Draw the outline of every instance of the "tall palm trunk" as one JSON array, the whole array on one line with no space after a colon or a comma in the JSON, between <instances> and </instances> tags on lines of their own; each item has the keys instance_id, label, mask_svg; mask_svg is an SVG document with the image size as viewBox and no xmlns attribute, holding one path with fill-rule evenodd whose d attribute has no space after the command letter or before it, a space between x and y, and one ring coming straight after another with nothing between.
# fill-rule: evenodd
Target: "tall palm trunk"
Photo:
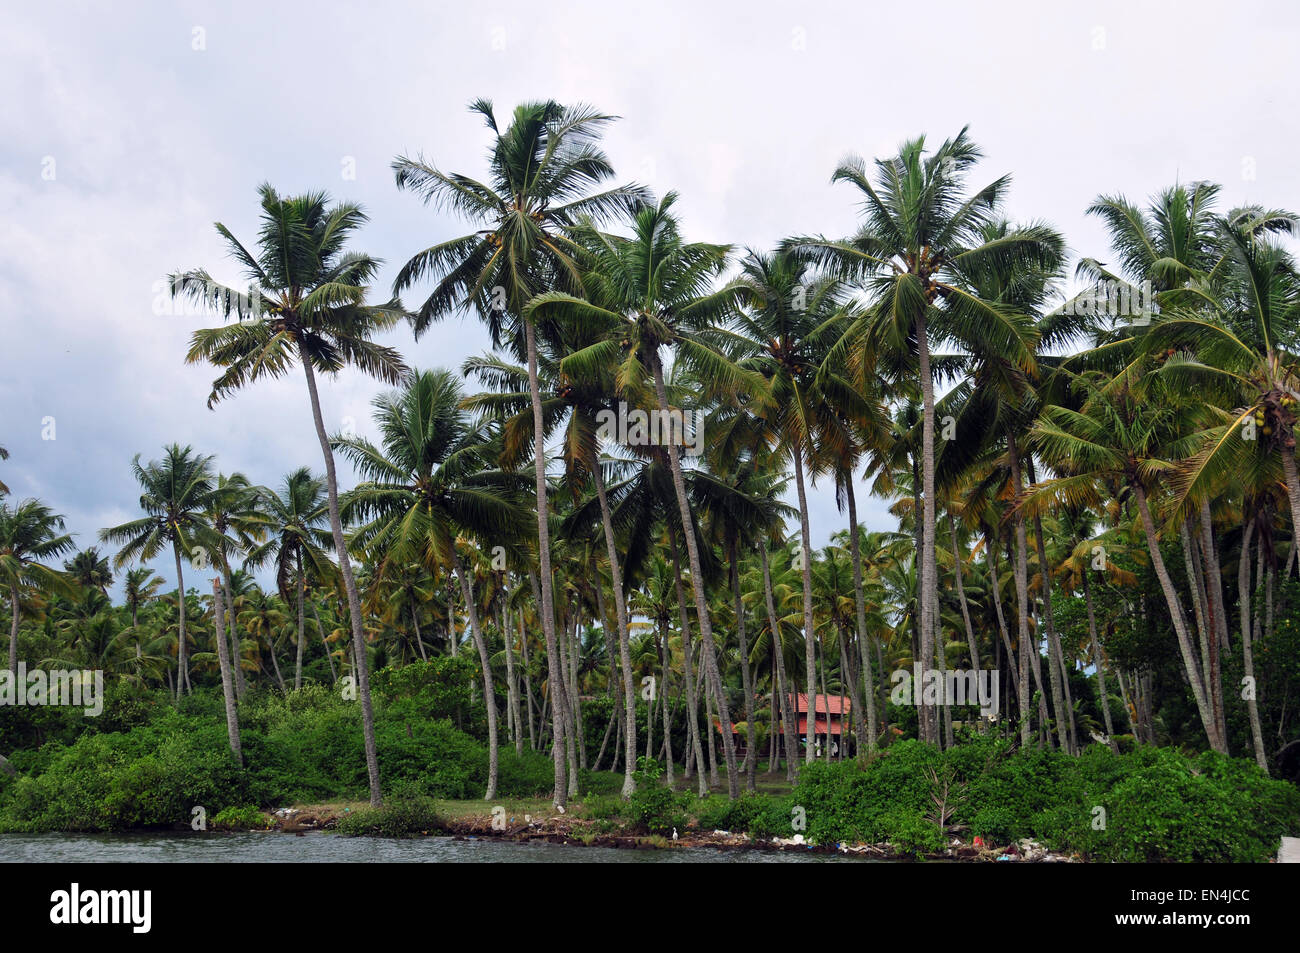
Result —
<instances>
[{"instance_id":1,"label":"tall palm trunk","mask_svg":"<svg viewBox=\"0 0 1300 953\"><path fill-rule=\"evenodd\" d=\"M697 681L694 669L693 646L689 616L681 579L680 555L675 533L670 524L669 534L675 592L679 613L679 624L681 628L684 660L684 673L683 678L688 710L687 715L688 738L690 747L685 756L684 775L690 778L693 760L698 779L698 793L702 798L708 791L708 778L703 753L702 741L698 721L699 700L696 688Z\"/></svg>"},{"instance_id":2,"label":"tall palm trunk","mask_svg":"<svg viewBox=\"0 0 1300 953\"><path fill-rule=\"evenodd\" d=\"M935 417L934 392L925 316L923 311L918 317L915 326L923 407L922 436L922 541L920 582L921 608L921 661L926 672L933 668L938 622L938 595L936 553L935 468ZM939 731L935 710L922 695L920 711L924 740L932 744L939 743Z\"/></svg>"},{"instance_id":3,"label":"tall palm trunk","mask_svg":"<svg viewBox=\"0 0 1300 953\"><path fill-rule=\"evenodd\" d=\"M1210 619L1213 631L1209 662L1209 687L1213 709L1216 713L1219 733L1227 746L1226 708L1224 703L1221 666L1221 651L1228 651L1228 637L1227 620L1223 594L1222 573L1214 540L1212 517L1209 501L1206 497L1200 504L1200 543L1203 561L1205 565L1206 590Z\"/></svg>"},{"instance_id":4,"label":"tall palm trunk","mask_svg":"<svg viewBox=\"0 0 1300 953\"><path fill-rule=\"evenodd\" d=\"M226 641L222 586L219 578L213 578L214 617L214 638L217 645L218 657L222 682L229 745L237 763L242 765L241 741L237 715L236 702L228 647Z\"/></svg>"},{"instance_id":5,"label":"tall palm trunk","mask_svg":"<svg viewBox=\"0 0 1300 953\"><path fill-rule=\"evenodd\" d=\"M659 636L657 640L663 673L663 680L660 693L665 755L665 782L671 789L674 779L674 764L672 744L671 714L669 700L670 657L665 618L659 621ZM647 717L648 721L653 718L648 711Z\"/></svg>"},{"instance_id":6,"label":"tall palm trunk","mask_svg":"<svg viewBox=\"0 0 1300 953\"><path fill-rule=\"evenodd\" d=\"M16 585L11 585L10 589L11 609L11 627L9 643L8 664L9 671L16 677L17 673L18 649L18 635L20 616L19 591Z\"/></svg>"},{"instance_id":7,"label":"tall palm trunk","mask_svg":"<svg viewBox=\"0 0 1300 953\"><path fill-rule=\"evenodd\" d=\"M1000 590L1000 576L997 552L1001 540L990 538L986 533L986 561L990 575L990 590L994 604L996 620L1004 649L1007 654L1008 664L1014 683L1018 686L1020 681L1019 666L1016 652L1010 640L1004 613Z\"/></svg>"},{"instance_id":8,"label":"tall palm trunk","mask_svg":"<svg viewBox=\"0 0 1300 953\"><path fill-rule=\"evenodd\" d=\"M1023 512L1017 506L1013 511L1015 546L1014 580L1017 597L1017 618L1020 659L1020 675L1018 687L1018 705L1021 722L1021 745L1028 746L1031 737L1030 716L1029 674L1031 657L1036 658L1038 653L1037 645L1030 645L1028 618L1027 543ZM1021 477L1018 446L1013 432L1008 432L1008 453L1013 492L1017 504L1021 493Z\"/></svg>"},{"instance_id":9,"label":"tall palm trunk","mask_svg":"<svg viewBox=\"0 0 1300 953\"><path fill-rule=\"evenodd\" d=\"M803 602L808 722L805 738L805 763L810 764L815 760L816 698L816 635L813 616L811 570L811 550L810 533L802 459L802 447L796 444L792 451L796 481L800 521L801 543L800 555Z\"/></svg>"},{"instance_id":10,"label":"tall palm trunk","mask_svg":"<svg viewBox=\"0 0 1300 953\"><path fill-rule=\"evenodd\" d=\"M867 751L875 751L877 746L878 724L875 703L874 679L870 656L866 626L861 554L852 468L846 475L845 483L850 529L850 550L853 573L857 637L862 677L862 693L865 703Z\"/></svg>"},{"instance_id":11,"label":"tall palm trunk","mask_svg":"<svg viewBox=\"0 0 1300 953\"><path fill-rule=\"evenodd\" d=\"M1047 561L1041 518L1037 514L1034 518L1036 546L1040 567L1040 583L1042 591L1043 616L1047 631L1053 700L1057 715L1057 732L1061 749L1068 753L1077 753L1072 701L1068 681L1068 671L1059 637L1055 627L1051 598L1052 587L1050 566ZM1033 478L1031 462L1031 479Z\"/></svg>"},{"instance_id":12,"label":"tall palm trunk","mask_svg":"<svg viewBox=\"0 0 1300 953\"><path fill-rule=\"evenodd\" d=\"M1082 573L1082 585L1084 593L1091 645L1098 679L1099 695L1099 705L1102 712L1108 744L1118 754L1118 745L1114 738L1114 731L1109 704L1104 660L1099 639L1091 590L1088 574L1089 570L1085 568Z\"/></svg>"},{"instance_id":13,"label":"tall palm trunk","mask_svg":"<svg viewBox=\"0 0 1300 953\"><path fill-rule=\"evenodd\" d=\"M796 724L793 709L793 688L787 679L780 625L775 609L767 550L767 541L764 537L758 545L763 575L765 602L768 616L775 670L777 675L784 738L787 769L787 777L793 781L798 770L798 757L796 737Z\"/></svg>"},{"instance_id":14,"label":"tall palm trunk","mask_svg":"<svg viewBox=\"0 0 1300 953\"><path fill-rule=\"evenodd\" d=\"M756 750L753 702L754 697L745 627L745 616L740 584L737 547L734 537L729 544L729 551L733 592L742 676L742 684L745 695L746 741L746 754L744 767L746 790L752 793L755 789L755 772Z\"/></svg>"},{"instance_id":15,"label":"tall palm trunk","mask_svg":"<svg viewBox=\"0 0 1300 953\"><path fill-rule=\"evenodd\" d=\"M347 598L356 665L358 694L362 709L363 734L367 766L371 807L378 807L382 804L375 732L375 725L365 644L365 635L358 592L343 532L338 499L337 479L334 458L324 423L311 359L303 343L299 341L299 352L307 382L314 422L325 463L328 507L333 542L338 558Z\"/></svg>"},{"instance_id":16,"label":"tall palm trunk","mask_svg":"<svg viewBox=\"0 0 1300 953\"><path fill-rule=\"evenodd\" d=\"M523 755L523 728L521 722L518 674L515 663L514 642L508 599L508 590L503 587L501 617L499 623L499 628L503 639L506 657L509 716L512 738L517 757ZM504 578L508 584L508 573Z\"/></svg>"},{"instance_id":17,"label":"tall palm trunk","mask_svg":"<svg viewBox=\"0 0 1300 953\"><path fill-rule=\"evenodd\" d=\"M1297 471L1294 434L1287 434L1282 441L1280 448L1288 500L1292 518L1293 536L1292 555L1300 544L1300 476ZM1292 560L1288 560L1288 570Z\"/></svg>"},{"instance_id":18,"label":"tall palm trunk","mask_svg":"<svg viewBox=\"0 0 1300 953\"><path fill-rule=\"evenodd\" d=\"M1243 529L1238 570L1238 596L1243 649L1243 673L1248 680L1247 685L1251 687L1246 699L1254 752L1257 763L1267 776L1269 769L1262 738L1262 732L1256 696L1251 625L1250 554L1251 539L1254 531L1254 523L1247 515L1243 520Z\"/></svg>"},{"instance_id":19,"label":"tall palm trunk","mask_svg":"<svg viewBox=\"0 0 1300 953\"><path fill-rule=\"evenodd\" d=\"M533 418L535 485L538 537L540 588L540 613L547 651L548 679L554 695L558 687L561 694L552 706L552 728L554 771L553 802L558 807L565 806L567 799L566 768L564 758L562 721L564 714L562 675L558 666L559 659L556 635L553 599L544 437L545 433L538 374L538 361L535 331L531 321L525 321L525 330L530 394Z\"/></svg>"},{"instance_id":20,"label":"tall palm trunk","mask_svg":"<svg viewBox=\"0 0 1300 953\"><path fill-rule=\"evenodd\" d=\"M950 511L948 515L954 565L954 579L967 638L972 668L978 671L981 667L977 642L974 633L964 589L961 557L955 520Z\"/></svg>"},{"instance_id":21,"label":"tall palm trunk","mask_svg":"<svg viewBox=\"0 0 1300 953\"><path fill-rule=\"evenodd\" d=\"M188 681L186 659L186 611L182 564L180 550L181 543L176 539L173 543L173 548L178 587L178 645L176 698L179 700Z\"/></svg>"},{"instance_id":22,"label":"tall palm trunk","mask_svg":"<svg viewBox=\"0 0 1300 953\"><path fill-rule=\"evenodd\" d=\"M313 599L310 603L313 616L330 669L332 683L337 683L337 673L333 662L331 650L327 639L324 630L317 607Z\"/></svg>"},{"instance_id":23,"label":"tall palm trunk","mask_svg":"<svg viewBox=\"0 0 1300 953\"><path fill-rule=\"evenodd\" d=\"M730 714L722 684L704 587L701 563L695 537L677 445L671 438L667 443L669 462L686 544L688 560L700 628L700 637L705 665L706 680L712 683L718 715L721 723L724 755L728 777L728 793L732 800L740 795L739 776L731 730ZM655 385L661 419L668 419L669 408L661 363L656 353L653 357Z\"/></svg>"},{"instance_id":24,"label":"tall palm trunk","mask_svg":"<svg viewBox=\"0 0 1300 953\"><path fill-rule=\"evenodd\" d=\"M302 673L305 644L305 615L304 582L301 554L299 552L296 559L297 626L297 638L295 672L295 692L302 688Z\"/></svg>"},{"instance_id":25,"label":"tall palm trunk","mask_svg":"<svg viewBox=\"0 0 1300 953\"><path fill-rule=\"evenodd\" d=\"M1226 747L1218 734L1216 722L1210 709L1181 604L1165 563L1160 552L1159 541L1143 487L1135 483L1133 487L1153 566L1161 585L1178 641L1186 673L1207 738L1214 750L1226 754Z\"/></svg>"},{"instance_id":26,"label":"tall palm trunk","mask_svg":"<svg viewBox=\"0 0 1300 953\"><path fill-rule=\"evenodd\" d=\"M481 665L484 689L484 702L487 714L489 741L489 775L485 799L492 800L496 794L499 766L499 753L497 711L491 665L485 639L482 631L469 577L458 553L453 552L453 565L460 585L462 596L465 600L470 627Z\"/></svg>"},{"instance_id":27,"label":"tall palm trunk","mask_svg":"<svg viewBox=\"0 0 1300 953\"><path fill-rule=\"evenodd\" d=\"M626 602L610 510L599 460L593 465L593 476L601 513L608 558L610 562L611 582L615 604L619 657L622 674L625 713L624 728L625 770L622 795L626 799L635 791L636 701L633 678ZM653 712L648 709L647 724L652 734Z\"/></svg>"},{"instance_id":28,"label":"tall palm trunk","mask_svg":"<svg viewBox=\"0 0 1300 953\"><path fill-rule=\"evenodd\" d=\"M228 564L224 568L221 576L224 589L229 625L230 654L232 661L235 691L237 700L242 699L247 691L247 686L241 663L240 639L238 633L231 571Z\"/></svg>"}]
</instances>

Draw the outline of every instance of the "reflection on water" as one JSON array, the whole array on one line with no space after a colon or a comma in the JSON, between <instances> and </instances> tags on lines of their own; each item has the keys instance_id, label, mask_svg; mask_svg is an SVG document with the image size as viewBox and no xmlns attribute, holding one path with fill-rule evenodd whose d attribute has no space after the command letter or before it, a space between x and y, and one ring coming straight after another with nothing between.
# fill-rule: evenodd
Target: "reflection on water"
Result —
<instances>
[{"instance_id":1,"label":"reflection on water","mask_svg":"<svg viewBox=\"0 0 1300 953\"><path fill-rule=\"evenodd\" d=\"M680 848L645 850L560 845L542 842L518 843L509 841L428 837L413 839L347 838L322 832L298 836L274 833L199 834L82 834L0 835L0 862L159 862L163 863L260 862L407 862L640 863L723 862L758 863L819 862L871 862L857 858L800 851L769 852L749 851L721 851L704 848Z\"/></svg>"}]
</instances>

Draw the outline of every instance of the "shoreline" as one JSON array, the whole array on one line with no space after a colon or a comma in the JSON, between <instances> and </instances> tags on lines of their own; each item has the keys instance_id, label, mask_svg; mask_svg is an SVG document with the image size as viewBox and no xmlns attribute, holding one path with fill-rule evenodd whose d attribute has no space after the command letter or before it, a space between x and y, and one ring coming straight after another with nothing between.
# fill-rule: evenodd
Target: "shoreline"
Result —
<instances>
[{"instance_id":1,"label":"shoreline","mask_svg":"<svg viewBox=\"0 0 1300 953\"><path fill-rule=\"evenodd\" d=\"M795 851L895 862L941 861L970 863L1003 861L1041 863L1087 863L1083 857L1052 852L1032 840L999 847L978 846L954 837L943 851L917 854L897 850L887 842L872 844L812 844L796 834L793 838L758 838L742 832L688 828L671 837L628 829L598 830L600 822L571 815L554 815L521 822L512 817L504 826L494 826L492 817L477 814L445 819L440 829L409 833L406 837L443 836L459 840L496 840L520 843L536 841L580 847L601 847L631 850L663 850L701 848L726 852L752 851L776 853ZM267 813L268 828L250 832L304 835L333 832L350 808L340 812L328 805L313 805ZM381 833L340 836L385 837Z\"/></svg>"}]
</instances>

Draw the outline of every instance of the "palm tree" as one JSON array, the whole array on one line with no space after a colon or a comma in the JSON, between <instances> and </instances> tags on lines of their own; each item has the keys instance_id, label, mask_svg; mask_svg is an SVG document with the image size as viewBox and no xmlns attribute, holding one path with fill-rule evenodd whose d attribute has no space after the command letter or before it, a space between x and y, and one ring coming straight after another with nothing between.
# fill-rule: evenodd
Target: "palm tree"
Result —
<instances>
[{"instance_id":1,"label":"palm tree","mask_svg":"<svg viewBox=\"0 0 1300 953\"><path fill-rule=\"evenodd\" d=\"M462 533L483 547L517 548L516 530L521 514L516 477L487 466L494 449L460 406L463 396L456 378L446 370L421 372L413 371L403 391L379 396L373 404L382 444L381 448L360 437L335 439L335 447L352 462L365 480L344 496L344 509L350 520L364 520L353 535L352 544L380 565L391 561L400 566L414 562L431 572L450 566L458 580L482 670L489 731L490 760L487 799L495 798L498 766L497 712L491 666L470 575L456 544Z\"/></svg>"},{"instance_id":2,"label":"palm tree","mask_svg":"<svg viewBox=\"0 0 1300 953\"><path fill-rule=\"evenodd\" d=\"M214 383L208 406L258 379L283 377L297 360L304 371L317 436L325 463L330 525L348 602L353 642L357 648L357 685L362 711L371 804L378 807L382 800L361 606L339 515L337 477L316 383L317 371L335 375L349 364L392 385L408 372L396 350L373 342L372 335L393 325L406 316L396 298L380 306L366 304L369 285L381 262L367 255L344 250L348 239L367 219L361 207L348 202L331 207L324 192L281 198L269 184L260 187L262 218L258 252L255 256L221 223L216 226L251 283L247 294L219 285L202 269L171 276L172 293L237 317L236 323L194 332L186 359L188 363L209 362L226 370Z\"/></svg>"},{"instance_id":3,"label":"palm tree","mask_svg":"<svg viewBox=\"0 0 1300 953\"><path fill-rule=\"evenodd\" d=\"M107 559L100 556L96 547L93 547L75 554L71 560L65 561L64 568L68 576L78 585L84 588L93 588L105 595L113 580L112 572Z\"/></svg>"},{"instance_id":4,"label":"palm tree","mask_svg":"<svg viewBox=\"0 0 1300 953\"><path fill-rule=\"evenodd\" d=\"M250 566L260 566L273 559L275 565L277 589L282 598L288 601L293 593L297 608L297 644L294 685L295 691L302 687L302 669L305 646L305 590L309 573L316 578L328 579L335 569L326 550L331 540L330 531L322 525L328 520L325 480L312 474L308 467L300 467L286 476L278 493L265 489L259 494L272 537L250 550L246 562Z\"/></svg>"},{"instance_id":5,"label":"palm tree","mask_svg":"<svg viewBox=\"0 0 1300 953\"><path fill-rule=\"evenodd\" d=\"M1140 399L1131 384L1139 372L1135 370L1110 381L1095 373L1076 377L1076 385L1086 396L1079 410L1054 405L1046 408L1031 432L1031 442L1054 469L1065 475L1043 482L1028 492L1021 504L1036 513L1055 500L1072 507L1103 505L1100 489L1115 484L1127 491L1135 501L1152 565L1162 589L1180 649L1185 672L1209 743L1215 750L1227 754L1226 738L1220 733L1210 697L1196 658L1181 600L1161 554L1159 536L1148 498L1162 475L1174 468L1166 459L1185 459L1195 438L1187 436L1181 418L1184 411L1153 381Z\"/></svg>"},{"instance_id":6,"label":"palm tree","mask_svg":"<svg viewBox=\"0 0 1300 953\"><path fill-rule=\"evenodd\" d=\"M742 264L741 283L746 290L747 308L737 320L737 329L749 342L755 353L742 364L760 373L769 386L764 413L767 432L792 458L799 506L807 698L815 698L815 667L816 645L813 603L812 551L804 467L816 468L832 448L852 448L857 441L847 418L874 416L877 410L827 362L828 352L843 333L845 324L841 284L836 279L815 280L807 261L789 250L770 255L751 253ZM810 764L814 757L814 740L811 731L806 739L805 760Z\"/></svg>"},{"instance_id":7,"label":"palm tree","mask_svg":"<svg viewBox=\"0 0 1300 953\"><path fill-rule=\"evenodd\" d=\"M209 507L204 515L221 543L217 561L218 576L223 588L223 607L229 618L229 653L234 662L234 687L237 698L242 698L246 690L242 668L239 664L239 642L234 602L232 558L245 551L265 535L265 520L259 509L259 493L242 473L218 474L215 479Z\"/></svg>"},{"instance_id":8,"label":"palm tree","mask_svg":"<svg viewBox=\"0 0 1300 953\"><path fill-rule=\"evenodd\" d=\"M210 455L196 454L191 447L172 444L164 447L163 458L141 466L139 454L132 461L133 473L141 488L140 508L148 515L99 532L101 542L121 545L113 564L119 569L134 561L149 561L158 557L166 546L172 549L177 577L178 605L178 641L176 698L189 688L189 675L186 663L186 613L182 553L199 569L207 569L214 553L219 552L222 542L207 523L204 514L210 503L214 485Z\"/></svg>"},{"instance_id":9,"label":"palm tree","mask_svg":"<svg viewBox=\"0 0 1300 953\"><path fill-rule=\"evenodd\" d=\"M1006 175L968 195L965 190L966 174L982 155L964 130L927 155L923 136L904 143L896 157L876 160L873 178L860 158L851 159L836 169L831 181L847 181L861 193L864 225L856 235L843 241L814 237L791 239L790 244L807 250L814 260L841 275L862 280L875 297L873 307L846 332L842 347L854 343L871 350L903 355L919 377L922 402L920 554L921 594L921 666L932 668L939 620L936 555L935 403L932 347L943 340L968 345L983 340L1000 349L1007 361L1028 371L1034 368L1030 321L1005 306L985 301L968 290L967 274L996 262L1041 263L1053 253L1053 237L1044 229L1031 227L985 242L981 230L993 219L1010 183ZM936 744L940 737L933 707L923 702L920 710L923 738Z\"/></svg>"},{"instance_id":10,"label":"palm tree","mask_svg":"<svg viewBox=\"0 0 1300 953\"><path fill-rule=\"evenodd\" d=\"M64 519L49 507L35 499L28 499L12 507L6 502L0 502L0 584L7 588L11 606L11 625L7 668L16 675L18 663L18 633L22 591L31 588L71 592L71 586L65 576L46 564L73 549L72 537L64 532Z\"/></svg>"},{"instance_id":11,"label":"palm tree","mask_svg":"<svg viewBox=\"0 0 1300 953\"><path fill-rule=\"evenodd\" d=\"M398 157L392 162L398 187L412 190L426 202L449 207L479 226L475 232L425 248L404 265L394 283L396 293L427 277L437 284L412 320L417 340L431 323L457 311L475 310L488 325L495 348L507 336L514 350L526 354L533 415L534 459L542 621L553 688L560 686L550 545L544 436L535 323L524 315L524 307L534 295L549 290L577 291L582 285L568 231L584 217L599 220L615 212L634 207L644 199L644 191L635 184L594 192L590 189L613 177L613 168L597 144L601 131L613 118L583 106L567 107L552 101L519 104L505 130L499 128L490 100L477 100L469 108L482 116L494 136L486 183L465 175L444 173L422 158ZM562 806L567 798L561 732L568 704L561 687L554 708L555 803Z\"/></svg>"},{"instance_id":12,"label":"palm tree","mask_svg":"<svg viewBox=\"0 0 1300 953\"><path fill-rule=\"evenodd\" d=\"M637 210L632 222L633 238L622 238L585 227L577 232L590 268L583 276L589 301L558 291L540 295L526 309L537 320L559 315L600 328L602 339L566 357L560 367L569 375L591 378L598 367L616 363L619 392L639 406L652 400L665 429L673 430L672 420L682 420L682 410L670 408L661 352L662 347L676 348L678 362L715 393L763 393L763 383L758 375L739 366L715 344L714 331L736 311L740 290L734 283L716 290L712 285L726 266L730 246L683 242L673 207L678 196L669 192L658 204ZM700 628L706 674L721 723L730 797L739 795L739 776L702 573L702 562L694 533L679 447L686 435L680 426L660 440L668 457L685 543Z\"/></svg>"}]
</instances>

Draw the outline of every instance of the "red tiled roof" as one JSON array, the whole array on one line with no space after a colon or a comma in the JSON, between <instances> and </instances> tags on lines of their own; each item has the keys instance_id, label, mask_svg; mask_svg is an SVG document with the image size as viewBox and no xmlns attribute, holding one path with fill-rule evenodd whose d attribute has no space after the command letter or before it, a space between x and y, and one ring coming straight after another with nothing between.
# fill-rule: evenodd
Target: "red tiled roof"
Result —
<instances>
[{"instance_id":1,"label":"red tiled roof","mask_svg":"<svg viewBox=\"0 0 1300 953\"><path fill-rule=\"evenodd\" d=\"M841 735L843 731L842 720L833 720L830 725L828 733L826 719L818 718L815 722L815 735ZM807 735L807 716L802 714L797 717L797 724L796 735Z\"/></svg>"},{"instance_id":2,"label":"red tiled roof","mask_svg":"<svg viewBox=\"0 0 1300 953\"><path fill-rule=\"evenodd\" d=\"M815 695L815 713L824 714L828 712L832 715L841 715L852 710L852 700L847 696L829 696L819 694ZM794 698L794 712L799 713L808 711L807 693L798 693Z\"/></svg>"}]
</instances>

